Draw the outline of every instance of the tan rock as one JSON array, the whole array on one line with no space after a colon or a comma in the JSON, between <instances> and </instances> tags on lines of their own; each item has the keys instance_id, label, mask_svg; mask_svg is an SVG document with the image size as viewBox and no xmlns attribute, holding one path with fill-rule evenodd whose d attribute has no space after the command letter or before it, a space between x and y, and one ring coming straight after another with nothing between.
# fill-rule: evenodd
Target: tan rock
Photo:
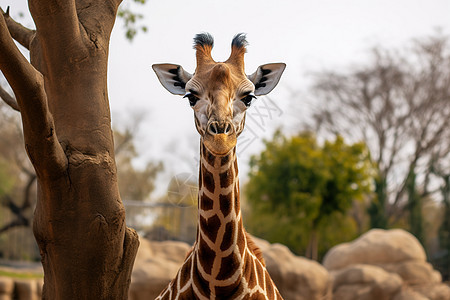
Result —
<instances>
[{"instance_id":1,"label":"tan rock","mask_svg":"<svg viewBox=\"0 0 450 300\"><path fill-rule=\"evenodd\" d=\"M376 229L372 229L357 239L351 242L338 245L332 248L324 257L323 264L328 270L337 270L353 264L372 264L374 265L396 263L413 260L414 261L426 261L425 251L416 238L412 234L400 229L386 230Z\"/></svg>"},{"instance_id":2,"label":"tan rock","mask_svg":"<svg viewBox=\"0 0 450 300\"><path fill-rule=\"evenodd\" d=\"M404 288L392 299L395 300L431 300L421 294L414 291L408 288Z\"/></svg>"},{"instance_id":3,"label":"tan rock","mask_svg":"<svg viewBox=\"0 0 450 300\"><path fill-rule=\"evenodd\" d=\"M188 244L182 242L170 241L156 242L158 241L149 241L140 237L140 246L136 258L131 278L131 283L129 293L129 300L144 300L156 298L160 293L175 276L178 270L182 264L188 252L191 248Z\"/></svg>"},{"instance_id":4,"label":"tan rock","mask_svg":"<svg viewBox=\"0 0 450 300\"><path fill-rule=\"evenodd\" d=\"M396 273L401 276L405 283L411 285L417 284L434 283L438 283L442 282L442 278L441 274L433 269L432 265L426 262L418 261L407 261L403 263L379 265L384 269L390 272Z\"/></svg>"},{"instance_id":5,"label":"tan rock","mask_svg":"<svg viewBox=\"0 0 450 300\"><path fill-rule=\"evenodd\" d=\"M448 285L441 283L437 283L439 284L424 284L412 286L411 287L414 291L421 294L427 298L427 299L434 300L450 300L450 288Z\"/></svg>"},{"instance_id":6,"label":"tan rock","mask_svg":"<svg viewBox=\"0 0 450 300\"><path fill-rule=\"evenodd\" d=\"M258 239L254 239L263 252L264 257L268 271L280 292L285 299L298 300L331 299L331 279L326 269L316 262L302 257L295 256L286 246L279 244L270 244L266 241Z\"/></svg>"},{"instance_id":7,"label":"tan rock","mask_svg":"<svg viewBox=\"0 0 450 300\"><path fill-rule=\"evenodd\" d=\"M399 292L402 286L402 279L396 274L390 273L385 271L381 268L376 266L359 264L361 265L353 265L343 269L331 272L331 276L333 277L333 283L334 299L389 299Z\"/></svg>"},{"instance_id":8,"label":"tan rock","mask_svg":"<svg viewBox=\"0 0 450 300\"><path fill-rule=\"evenodd\" d=\"M384 297L380 290L373 286L365 284L355 284L351 285L346 285L340 286L337 290L333 292L333 299L346 300L385 300L388 298L382 298Z\"/></svg>"},{"instance_id":9,"label":"tan rock","mask_svg":"<svg viewBox=\"0 0 450 300\"><path fill-rule=\"evenodd\" d=\"M41 281L32 279L28 280L20 280L16 279L15 282L15 292L17 299L36 300L42 299L41 298L39 294L39 286Z\"/></svg>"},{"instance_id":10,"label":"tan rock","mask_svg":"<svg viewBox=\"0 0 450 300\"><path fill-rule=\"evenodd\" d=\"M10 300L12 299L12 295L14 288L14 280L8 277L0 277L0 300Z\"/></svg>"},{"instance_id":11,"label":"tan rock","mask_svg":"<svg viewBox=\"0 0 450 300\"><path fill-rule=\"evenodd\" d=\"M382 230L376 229L369 232L352 242L336 246L328 252L324 260L324 266L331 271L334 280L334 298L339 300L356 299L382 299L405 300L450 300L450 288L442 283L442 277L426 260L425 252L415 237L403 230ZM380 298L374 298L378 292ZM366 264L361 268L361 263ZM392 277L394 274L398 278Z\"/></svg>"}]
</instances>

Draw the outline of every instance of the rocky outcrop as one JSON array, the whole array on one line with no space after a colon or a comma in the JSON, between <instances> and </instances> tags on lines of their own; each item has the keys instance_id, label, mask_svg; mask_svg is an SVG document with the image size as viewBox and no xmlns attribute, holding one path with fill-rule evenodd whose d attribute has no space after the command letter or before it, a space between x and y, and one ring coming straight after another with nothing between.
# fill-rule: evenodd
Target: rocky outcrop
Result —
<instances>
[{"instance_id":1,"label":"rocky outcrop","mask_svg":"<svg viewBox=\"0 0 450 300\"><path fill-rule=\"evenodd\" d=\"M253 237L253 239L261 249L265 260L267 269L280 292L285 299L300 300L331 299L332 282L327 270L323 266L316 262L303 257L295 256L286 246L279 244L271 244L264 240L258 239Z\"/></svg>"},{"instance_id":2,"label":"rocky outcrop","mask_svg":"<svg viewBox=\"0 0 450 300\"><path fill-rule=\"evenodd\" d=\"M0 277L0 300L10 300L14 299L23 300L37 300L42 298L42 291L43 279L21 279L6 277Z\"/></svg>"},{"instance_id":3,"label":"rocky outcrop","mask_svg":"<svg viewBox=\"0 0 450 300\"><path fill-rule=\"evenodd\" d=\"M331 299L331 292L332 284L327 270L318 263L301 257L296 256L285 246L278 244L271 244L266 241L254 238L255 241L262 250L267 266L269 272L284 298L291 300L310 300L319 299L324 300ZM150 241L141 238L141 244L137 256L132 276L132 280L130 288L129 300L141 300L154 299L170 281L175 275L185 258L190 249L190 245L180 242L174 242L170 241L162 242Z\"/></svg>"},{"instance_id":4,"label":"rocky outcrop","mask_svg":"<svg viewBox=\"0 0 450 300\"><path fill-rule=\"evenodd\" d=\"M129 294L129 300L146 300L156 298L160 293L175 276L191 247L187 244L182 242L168 241L159 242L146 240L140 237L140 246L136 258L134 267L131 278L131 282Z\"/></svg>"},{"instance_id":5,"label":"rocky outcrop","mask_svg":"<svg viewBox=\"0 0 450 300\"><path fill-rule=\"evenodd\" d=\"M327 253L322 266L318 263L295 255L285 246L278 244L271 244L261 239L253 238L262 251L269 273L286 300L329 300L333 299L340 300L450 300L450 287L442 283L441 276L426 261L425 253L419 242L410 234L402 230L372 230L352 242L336 246ZM142 238L132 274L129 296L130 300L154 299L167 285L179 269L191 247L187 243L170 241L161 242L151 241ZM0 277L0 300L9 300L13 299L26 300L40 299L42 291L42 279L23 280Z\"/></svg>"},{"instance_id":6,"label":"rocky outcrop","mask_svg":"<svg viewBox=\"0 0 450 300\"><path fill-rule=\"evenodd\" d=\"M38 300L42 298L42 292L43 280L41 279L33 279L29 280L16 280L15 283L15 295L17 299Z\"/></svg>"},{"instance_id":7,"label":"rocky outcrop","mask_svg":"<svg viewBox=\"0 0 450 300\"><path fill-rule=\"evenodd\" d=\"M360 264L362 265L354 265L336 271L332 271L331 274L334 280L334 290L333 295L334 299L387 299L391 299L402 289L402 280L397 274L386 272L381 268L374 266Z\"/></svg>"},{"instance_id":8,"label":"rocky outcrop","mask_svg":"<svg viewBox=\"0 0 450 300\"><path fill-rule=\"evenodd\" d=\"M12 298L12 294L14 290L14 281L12 278L6 277L0 277L0 300L11 300Z\"/></svg>"},{"instance_id":9,"label":"rocky outcrop","mask_svg":"<svg viewBox=\"0 0 450 300\"><path fill-rule=\"evenodd\" d=\"M430 264L426 262L426 257L424 249L415 237L406 231L398 229L390 230L373 229L352 242L338 245L330 250L324 258L323 264L329 271L334 280L333 287L334 298L346 300L355 299L393 299L398 300L409 299L450 300L450 288L442 283L442 279L440 273L434 270Z\"/></svg>"}]
</instances>

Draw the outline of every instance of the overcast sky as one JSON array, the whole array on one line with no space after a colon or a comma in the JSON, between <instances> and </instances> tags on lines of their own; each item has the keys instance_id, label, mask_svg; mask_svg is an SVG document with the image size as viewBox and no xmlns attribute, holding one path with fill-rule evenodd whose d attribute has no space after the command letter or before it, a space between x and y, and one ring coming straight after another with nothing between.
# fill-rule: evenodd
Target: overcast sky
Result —
<instances>
[{"instance_id":1,"label":"overcast sky","mask_svg":"<svg viewBox=\"0 0 450 300\"><path fill-rule=\"evenodd\" d=\"M166 167L166 174L160 180L161 191L172 175L185 172L196 174L199 136L195 130L192 111L186 99L172 95L162 87L151 69L151 64L167 62L181 64L189 73L195 70L195 60L192 39L198 32L210 32L215 38L213 57L218 61L226 60L229 56L231 39L236 33L245 32L250 43L246 57L246 71L251 74L261 64L272 62L286 62L287 68L278 86L267 98L261 97L250 110L246 131L238 144L240 173L245 181L249 157L262 150L262 138L270 138L274 129L280 126L291 128L309 112L307 108L309 73L323 70L339 70L366 60L368 49L376 45L387 47L402 47L412 38L430 35L437 28L441 28L444 34L450 34L450 0L322 0L311 1L301 0L229 0L225 1L201 0L190 1L186 0L157 1L151 0L144 6L134 5L128 0L121 5L131 5L145 16L141 23L149 28L147 33L139 33L131 44L124 38L123 22L118 21L113 32L110 48L109 83L109 94L114 124L121 125L139 117L143 118L138 135L138 151L142 157L135 163L140 164L148 160L162 160ZM26 10L26 0L0 0L1 7L11 6L12 17ZM32 22L26 17L18 19L30 27ZM298 91L294 100L291 91Z\"/></svg>"}]
</instances>

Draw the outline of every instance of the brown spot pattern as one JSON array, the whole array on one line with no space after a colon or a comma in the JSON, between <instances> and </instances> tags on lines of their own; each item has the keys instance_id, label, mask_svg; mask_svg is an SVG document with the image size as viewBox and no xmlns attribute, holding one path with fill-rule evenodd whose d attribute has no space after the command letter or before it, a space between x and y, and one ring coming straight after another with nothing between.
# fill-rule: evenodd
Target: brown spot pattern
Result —
<instances>
[{"instance_id":1,"label":"brown spot pattern","mask_svg":"<svg viewBox=\"0 0 450 300\"><path fill-rule=\"evenodd\" d=\"M237 293L238 290L242 284L240 284L240 281L236 281L236 282L228 286L217 286L215 287L216 299L229 299L234 295L239 295L239 293Z\"/></svg>"},{"instance_id":2,"label":"brown spot pattern","mask_svg":"<svg viewBox=\"0 0 450 300\"><path fill-rule=\"evenodd\" d=\"M266 270L266 277L265 275L266 283L266 293L269 298L274 298L274 290L272 282Z\"/></svg>"},{"instance_id":3,"label":"brown spot pattern","mask_svg":"<svg viewBox=\"0 0 450 300\"><path fill-rule=\"evenodd\" d=\"M230 213L232 209L232 192L228 193L230 194L224 195L219 195L220 207L221 212L223 213L224 217L227 217Z\"/></svg>"},{"instance_id":4,"label":"brown spot pattern","mask_svg":"<svg viewBox=\"0 0 450 300\"><path fill-rule=\"evenodd\" d=\"M201 198L200 206L202 210L207 211L213 209L213 204L214 204L213 200L204 194L203 194Z\"/></svg>"},{"instance_id":5,"label":"brown spot pattern","mask_svg":"<svg viewBox=\"0 0 450 300\"><path fill-rule=\"evenodd\" d=\"M240 197L238 191L237 186L235 186L234 191L234 202L235 200L234 207L236 215L238 215L240 211Z\"/></svg>"},{"instance_id":6,"label":"brown spot pattern","mask_svg":"<svg viewBox=\"0 0 450 300\"><path fill-rule=\"evenodd\" d=\"M217 236L218 231L221 225L221 221L217 215L214 215L207 220L202 216L200 216L200 228L205 235L214 243L215 243Z\"/></svg>"},{"instance_id":7,"label":"brown spot pattern","mask_svg":"<svg viewBox=\"0 0 450 300\"><path fill-rule=\"evenodd\" d=\"M219 174L220 182L220 184L221 188L225 188L229 186L233 183L233 176L232 171L233 170L229 169L224 172Z\"/></svg>"},{"instance_id":8,"label":"brown spot pattern","mask_svg":"<svg viewBox=\"0 0 450 300\"><path fill-rule=\"evenodd\" d=\"M194 268L193 276L192 281L193 279L193 284L195 285L202 295L208 298L209 298L210 292L209 284L201 275L196 268L195 270ZM197 265L197 259L195 256L193 261L194 265Z\"/></svg>"},{"instance_id":9,"label":"brown spot pattern","mask_svg":"<svg viewBox=\"0 0 450 300\"><path fill-rule=\"evenodd\" d=\"M221 158L221 166L223 166L227 164L228 164L228 163L230 160L231 154L224 156Z\"/></svg>"},{"instance_id":10,"label":"brown spot pattern","mask_svg":"<svg viewBox=\"0 0 450 300\"><path fill-rule=\"evenodd\" d=\"M170 297L170 292L168 292L160 299L163 300L169 300L170 299L169 295Z\"/></svg>"},{"instance_id":11,"label":"brown spot pattern","mask_svg":"<svg viewBox=\"0 0 450 300\"><path fill-rule=\"evenodd\" d=\"M209 192L214 193L215 187L213 175L214 174L210 173L202 164L202 179L203 185Z\"/></svg>"},{"instance_id":12,"label":"brown spot pattern","mask_svg":"<svg viewBox=\"0 0 450 300\"><path fill-rule=\"evenodd\" d=\"M247 281L249 289L250 289L254 288L257 284L257 280L256 275L254 272L254 263L256 263L251 258L247 260L247 264L245 269L244 272L245 275L244 275Z\"/></svg>"},{"instance_id":13,"label":"brown spot pattern","mask_svg":"<svg viewBox=\"0 0 450 300\"><path fill-rule=\"evenodd\" d=\"M201 260L201 264L204 270L207 274L211 274L215 256L216 256L215 252L209 247L203 239L201 239L199 243L199 247L198 254Z\"/></svg>"},{"instance_id":14,"label":"brown spot pattern","mask_svg":"<svg viewBox=\"0 0 450 300\"><path fill-rule=\"evenodd\" d=\"M230 248L233 242L233 237L235 229L235 223L232 221L226 224L224 235L222 241L220 248L223 252L224 251Z\"/></svg>"},{"instance_id":15,"label":"brown spot pattern","mask_svg":"<svg viewBox=\"0 0 450 300\"><path fill-rule=\"evenodd\" d=\"M180 286L182 287L186 285L189 280L190 276L191 267L192 261L192 257L194 256L191 256L191 258L185 261L183 265L179 274L180 278Z\"/></svg>"},{"instance_id":16,"label":"brown spot pattern","mask_svg":"<svg viewBox=\"0 0 450 300\"><path fill-rule=\"evenodd\" d=\"M242 224L242 217L239 221L238 226L237 247L238 246L240 254L243 255L245 248L245 240L244 235L245 233Z\"/></svg>"},{"instance_id":17,"label":"brown spot pattern","mask_svg":"<svg viewBox=\"0 0 450 300\"><path fill-rule=\"evenodd\" d=\"M220 280L224 280L232 276L239 266L239 260L236 254L234 252L229 255L225 257L222 258L221 262L221 266L218 276L217 274L217 279Z\"/></svg>"},{"instance_id":18,"label":"brown spot pattern","mask_svg":"<svg viewBox=\"0 0 450 300\"><path fill-rule=\"evenodd\" d=\"M256 269L256 275L258 280L258 284L262 287L264 286L264 271L261 266L259 266L255 261Z\"/></svg>"}]
</instances>

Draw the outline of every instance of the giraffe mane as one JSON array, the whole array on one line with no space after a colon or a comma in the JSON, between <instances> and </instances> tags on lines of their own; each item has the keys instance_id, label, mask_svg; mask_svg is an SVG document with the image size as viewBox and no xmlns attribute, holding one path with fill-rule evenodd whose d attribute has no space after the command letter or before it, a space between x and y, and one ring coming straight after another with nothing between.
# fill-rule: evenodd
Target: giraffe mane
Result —
<instances>
[{"instance_id":1,"label":"giraffe mane","mask_svg":"<svg viewBox=\"0 0 450 300\"><path fill-rule=\"evenodd\" d=\"M247 246L249 249L256 257L261 263L264 267L265 265L265 263L261 249L260 249L252 239L248 232L245 232L247 241Z\"/></svg>"}]
</instances>

